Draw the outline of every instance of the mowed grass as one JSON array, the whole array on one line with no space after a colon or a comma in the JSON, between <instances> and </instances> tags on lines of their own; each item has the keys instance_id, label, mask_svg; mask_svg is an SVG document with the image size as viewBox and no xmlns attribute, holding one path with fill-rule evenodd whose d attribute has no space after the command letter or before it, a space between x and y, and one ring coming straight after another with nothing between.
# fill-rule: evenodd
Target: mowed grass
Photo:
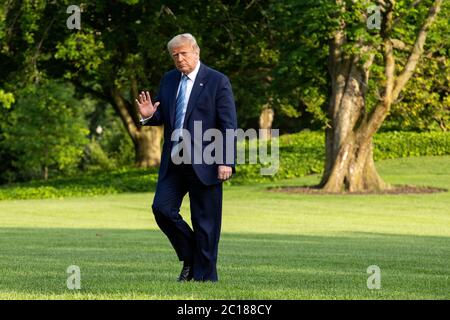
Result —
<instances>
[{"instance_id":1,"label":"mowed grass","mask_svg":"<svg viewBox=\"0 0 450 320\"><path fill-rule=\"evenodd\" d=\"M310 176L304 178L269 184L226 187L224 195L224 208L218 267L220 279L218 283L179 283L175 281L181 267L168 241L156 225L150 207L154 193L144 193L52 200L0 201L0 299L450 299L450 192L418 195L380 195L324 196L274 193L265 191L268 186L314 184L320 177ZM377 163L382 176L391 183L436 186L450 189L450 156L389 160ZM75 264L81 268L81 290L68 290L66 268ZM381 290L367 289L367 267L375 264L381 268ZM189 222L189 204L187 196L182 208L182 214Z\"/></svg>"}]
</instances>

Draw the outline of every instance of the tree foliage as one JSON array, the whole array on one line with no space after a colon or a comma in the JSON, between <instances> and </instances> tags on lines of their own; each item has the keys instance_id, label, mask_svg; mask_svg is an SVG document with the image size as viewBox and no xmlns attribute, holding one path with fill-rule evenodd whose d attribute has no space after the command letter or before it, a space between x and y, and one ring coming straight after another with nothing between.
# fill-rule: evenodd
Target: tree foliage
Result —
<instances>
[{"instance_id":1,"label":"tree foliage","mask_svg":"<svg viewBox=\"0 0 450 320\"><path fill-rule=\"evenodd\" d=\"M72 83L77 93L88 94L99 102L96 111L106 114L111 105L116 118L120 120L137 154L144 139L158 140L158 134L145 132L149 128L139 128L139 119L133 101L139 90L150 90L153 94L157 92L160 79L164 72L173 67L165 45L176 33L189 32L195 35L201 47L201 61L230 76L236 98L239 126L243 128L257 127L259 114L264 107L271 107L275 112L274 126L284 132L307 128L316 129L330 127L328 111L332 89L329 66L330 43L341 22L345 21L344 35L348 41L341 48L349 55L360 54L362 63L373 56L366 96L367 111L372 112L383 93L383 87L386 83L383 55L377 50L383 46L382 30L367 28L368 7L385 1L317 0L213 1L162 1L126 0L85 2L81 3L81 30L71 30L66 27L68 0L55 1L45 0L3 0L0 4L0 120L7 123L14 112L20 112L21 95L37 83L45 82L37 91L49 86L49 82L63 80ZM413 76L392 106L381 130L448 130L450 115L449 81L450 25L450 1L444 1L440 14L428 33L425 50ZM392 11L394 23L392 37L395 41L395 66L405 66L416 35L433 0L397 0ZM108 157L115 152L107 148L120 145L127 150L125 159L129 159L130 143L122 143L101 141L100 144ZM0 153L1 164L18 160L4 149ZM104 132L112 132L117 128L103 122ZM91 136L98 123L90 123ZM56 82L54 86L63 91L62 82ZM65 98L73 95L69 88ZM368 46L374 49L361 53ZM5 134L0 130L0 142ZM342 11L338 3L347 9Z\"/></svg>"},{"instance_id":2,"label":"tree foliage","mask_svg":"<svg viewBox=\"0 0 450 320\"><path fill-rule=\"evenodd\" d=\"M22 176L41 177L48 178L49 172L54 171L66 173L75 170L83 154L83 149L87 142L88 131L86 127L85 114L86 110L81 109L87 105L74 96L74 87L65 83L44 81L40 84L26 87L20 91L18 101L8 115L7 119L0 125L3 137L1 146L15 156L13 166L19 171Z\"/></svg>"}]
</instances>

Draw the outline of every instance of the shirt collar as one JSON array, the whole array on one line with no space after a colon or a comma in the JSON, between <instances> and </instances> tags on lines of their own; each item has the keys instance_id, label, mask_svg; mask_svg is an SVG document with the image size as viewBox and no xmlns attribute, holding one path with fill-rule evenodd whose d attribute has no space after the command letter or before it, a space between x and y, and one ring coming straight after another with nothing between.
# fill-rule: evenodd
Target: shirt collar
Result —
<instances>
[{"instance_id":1,"label":"shirt collar","mask_svg":"<svg viewBox=\"0 0 450 320\"><path fill-rule=\"evenodd\" d=\"M199 71L200 65L200 60L199 60L196 66L192 72L188 74L187 75L188 78L194 82L195 82L196 77Z\"/></svg>"}]
</instances>

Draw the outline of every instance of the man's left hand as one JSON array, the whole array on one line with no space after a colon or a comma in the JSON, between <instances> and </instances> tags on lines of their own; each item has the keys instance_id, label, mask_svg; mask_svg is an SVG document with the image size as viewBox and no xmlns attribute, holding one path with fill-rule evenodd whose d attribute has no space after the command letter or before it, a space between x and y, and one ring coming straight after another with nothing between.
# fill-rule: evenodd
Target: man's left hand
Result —
<instances>
[{"instance_id":1,"label":"man's left hand","mask_svg":"<svg viewBox=\"0 0 450 320\"><path fill-rule=\"evenodd\" d=\"M223 165L219 165L218 168L218 179L223 181L227 180L231 177L232 173L232 167Z\"/></svg>"}]
</instances>

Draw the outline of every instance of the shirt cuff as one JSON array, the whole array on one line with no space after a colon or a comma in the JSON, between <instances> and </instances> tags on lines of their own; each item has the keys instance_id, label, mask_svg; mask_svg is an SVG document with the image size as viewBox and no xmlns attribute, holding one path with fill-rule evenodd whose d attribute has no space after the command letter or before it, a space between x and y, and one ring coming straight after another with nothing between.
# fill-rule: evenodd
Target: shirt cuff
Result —
<instances>
[{"instance_id":1,"label":"shirt cuff","mask_svg":"<svg viewBox=\"0 0 450 320\"><path fill-rule=\"evenodd\" d=\"M143 125L147 123L148 121L149 120L153 117L151 116L149 117L148 117L144 119L140 119L141 126L142 125Z\"/></svg>"}]
</instances>

